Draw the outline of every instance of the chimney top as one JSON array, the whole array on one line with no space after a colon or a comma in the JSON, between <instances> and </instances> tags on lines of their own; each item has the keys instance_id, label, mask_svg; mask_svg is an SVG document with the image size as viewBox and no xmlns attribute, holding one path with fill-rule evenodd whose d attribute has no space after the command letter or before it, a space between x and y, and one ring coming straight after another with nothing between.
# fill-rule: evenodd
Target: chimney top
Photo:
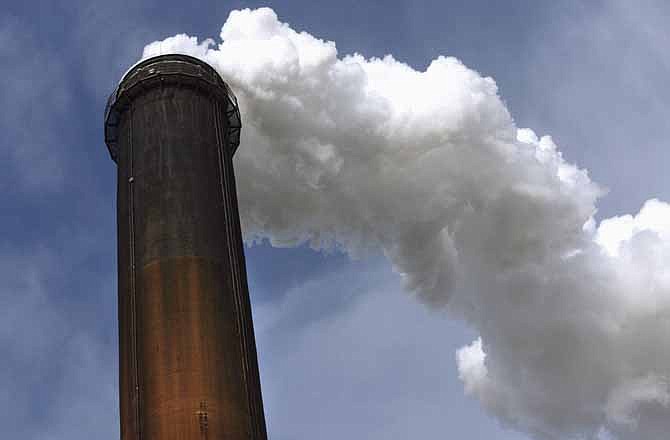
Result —
<instances>
[{"instance_id":1,"label":"chimney top","mask_svg":"<svg viewBox=\"0 0 670 440\"><path fill-rule=\"evenodd\" d=\"M178 54L167 54L153 57L143 60L132 66L124 76L115 90L110 96L106 105L104 126L105 140L112 160L117 161L118 153L118 126L121 115L127 108L132 99L147 89L167 84L176 84L194 87L205 91L223 104L228 122L227 144L234 154L240 143L241 120L236 97L228 86L212 66L202 60L188 55Z\"/></svg>"}]
</instances>

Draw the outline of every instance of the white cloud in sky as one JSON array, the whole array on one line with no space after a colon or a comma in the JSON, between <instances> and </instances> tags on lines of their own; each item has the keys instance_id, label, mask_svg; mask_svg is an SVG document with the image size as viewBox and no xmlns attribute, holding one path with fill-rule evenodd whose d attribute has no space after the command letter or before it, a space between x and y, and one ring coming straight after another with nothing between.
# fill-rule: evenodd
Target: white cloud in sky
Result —
<instances>
[{"instance_id":1,"label":"white cloud in sky","mask_svg":"<svg viewBox=\"0 0 670 440\"><path fill-rule=\"evenodd\" d=\"M486 355L482 347L482 342L481 338L477 338L473 343L460 349L456 353L457 364L458 363L459 378L463 381L466 393L471 394L475 393L484 386L488 378L488 372L485 363Z\"/></svg>"},{"instance_id":2,"label":"white cloud in sky","mask_svg":"<svg viewBox=\"0 0 670 440\"><path fill-rule=\"evenodd\" d=\"M595 223L596 201L604 192L585 172L565 160L552 139L517 127L500 97L494 80L478 74L453 57L438 57L422 72L388 56L381 59L353 55L339 56L335 45L281 23L271 9L232 11L222 29L220 43L179 35L146 46L143 57L174 52L193 54L212 64L237 93L243 115L243 136L236 162L243 225L247 240L266 238L283 245L309 242L314 248L337 246L355 255L365 249L381 249L403 277L407 289L428 306L447 309L476 328L482 337L458 353L459 370L466 385L489 411L509 425L543 439L595 437L608 430L623 439L647 438L661 426L668 428L667 379L670 375L670 354L662 349L670 334L670 282L665 266L670 256L670 243L663 232L668 204L650 200L638 215Z\"/></svg>"},{"instance_id":3,"label":"white cloud in sky","mask_svg":"<svg viewBox=\"0 0 670 440\"><path fill-rule=\"evenodd\" d=\"M606 219L601 222L597 231L596 240L605 250L610 256L615 257L620 256L622 251L621 247L630 244L633 237L639 234L649 233L657 235L664 241L670 240L670 205L655 199L650 199L643 206L637 215L625 215Z\"/></svg>"}]
</instances>

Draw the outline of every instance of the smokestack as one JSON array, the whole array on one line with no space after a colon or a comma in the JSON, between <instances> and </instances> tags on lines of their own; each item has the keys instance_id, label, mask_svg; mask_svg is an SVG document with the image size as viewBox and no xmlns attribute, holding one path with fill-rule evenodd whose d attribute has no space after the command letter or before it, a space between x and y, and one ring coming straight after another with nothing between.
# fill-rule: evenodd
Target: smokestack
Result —
<instances>
[{"instance_id":1,"label":"smokestack","mask_svg":"<svg viewBox=\"0 0 670 440\"><path fill-rule=\"evenodd\" d=\"M105 140L112 158L117 164L118 278L121 440L266 439L266 433L232 161L239 139L241 125L237 102L230 90L213 68L198 59L183 55L162 55L142 61L128 72L110 98L105 115Z\"/></svg>"}]
</instances>

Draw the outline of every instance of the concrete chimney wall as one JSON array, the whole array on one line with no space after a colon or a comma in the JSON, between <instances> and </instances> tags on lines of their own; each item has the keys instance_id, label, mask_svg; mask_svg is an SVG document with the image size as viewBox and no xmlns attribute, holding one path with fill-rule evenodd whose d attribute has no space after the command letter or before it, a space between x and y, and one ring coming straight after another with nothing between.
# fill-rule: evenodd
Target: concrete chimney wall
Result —
<instances>
[{"instance_id":1,"label":"concrete chimney wall","mask_svg":"<svg viewBox=\"0 0 670 440\"><path fill-rule=\"evenodd\" d=\"M111 98L105 115L105 136L112 158L118 165L117 214L121 440L189 440L193 439L266 440L266 433L232 162L233 154L239 142L240 119L235 98L213 68L201 61L185 55L164 55L142 61L128 72Z\"/></svg>"}]
</instances>

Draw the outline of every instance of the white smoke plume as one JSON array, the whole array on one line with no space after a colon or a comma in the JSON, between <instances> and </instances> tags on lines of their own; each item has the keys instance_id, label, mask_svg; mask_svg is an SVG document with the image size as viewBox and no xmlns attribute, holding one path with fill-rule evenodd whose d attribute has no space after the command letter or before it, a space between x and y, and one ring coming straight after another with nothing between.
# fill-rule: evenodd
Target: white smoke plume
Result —
<instances>
[{"instance_id":1,"label":"white smoke plume","mask_svg":"<svg viewBox=\"0 0 670 440\"><path fill-rule=\"evenodd\" d=\"M538 138L530 129L518 129L497 92L496 84L452 57L438 57L422 72L390 57L367 59L357 54L338 57L335 44L295 30L280 21L270 8L233 11L223 26L220 42L179 35L146 46L143 57L175 52L195 55L214 66L237 93L244 118L242 144L235 158L243 226L248 241L266 238L279 247L308 242L315 248L337 246L352 254L380 248L406 280L407 289L430 307L445 308L477 329L482 337L457 353L458 371L467 391L504 422L539 439L595 438L660 439L670 431L670 297L670 205L650 199L637 214L595 222L596 202L603 191L586 172L565 161L549 136Z\"/></svg>"}]
</instances>

